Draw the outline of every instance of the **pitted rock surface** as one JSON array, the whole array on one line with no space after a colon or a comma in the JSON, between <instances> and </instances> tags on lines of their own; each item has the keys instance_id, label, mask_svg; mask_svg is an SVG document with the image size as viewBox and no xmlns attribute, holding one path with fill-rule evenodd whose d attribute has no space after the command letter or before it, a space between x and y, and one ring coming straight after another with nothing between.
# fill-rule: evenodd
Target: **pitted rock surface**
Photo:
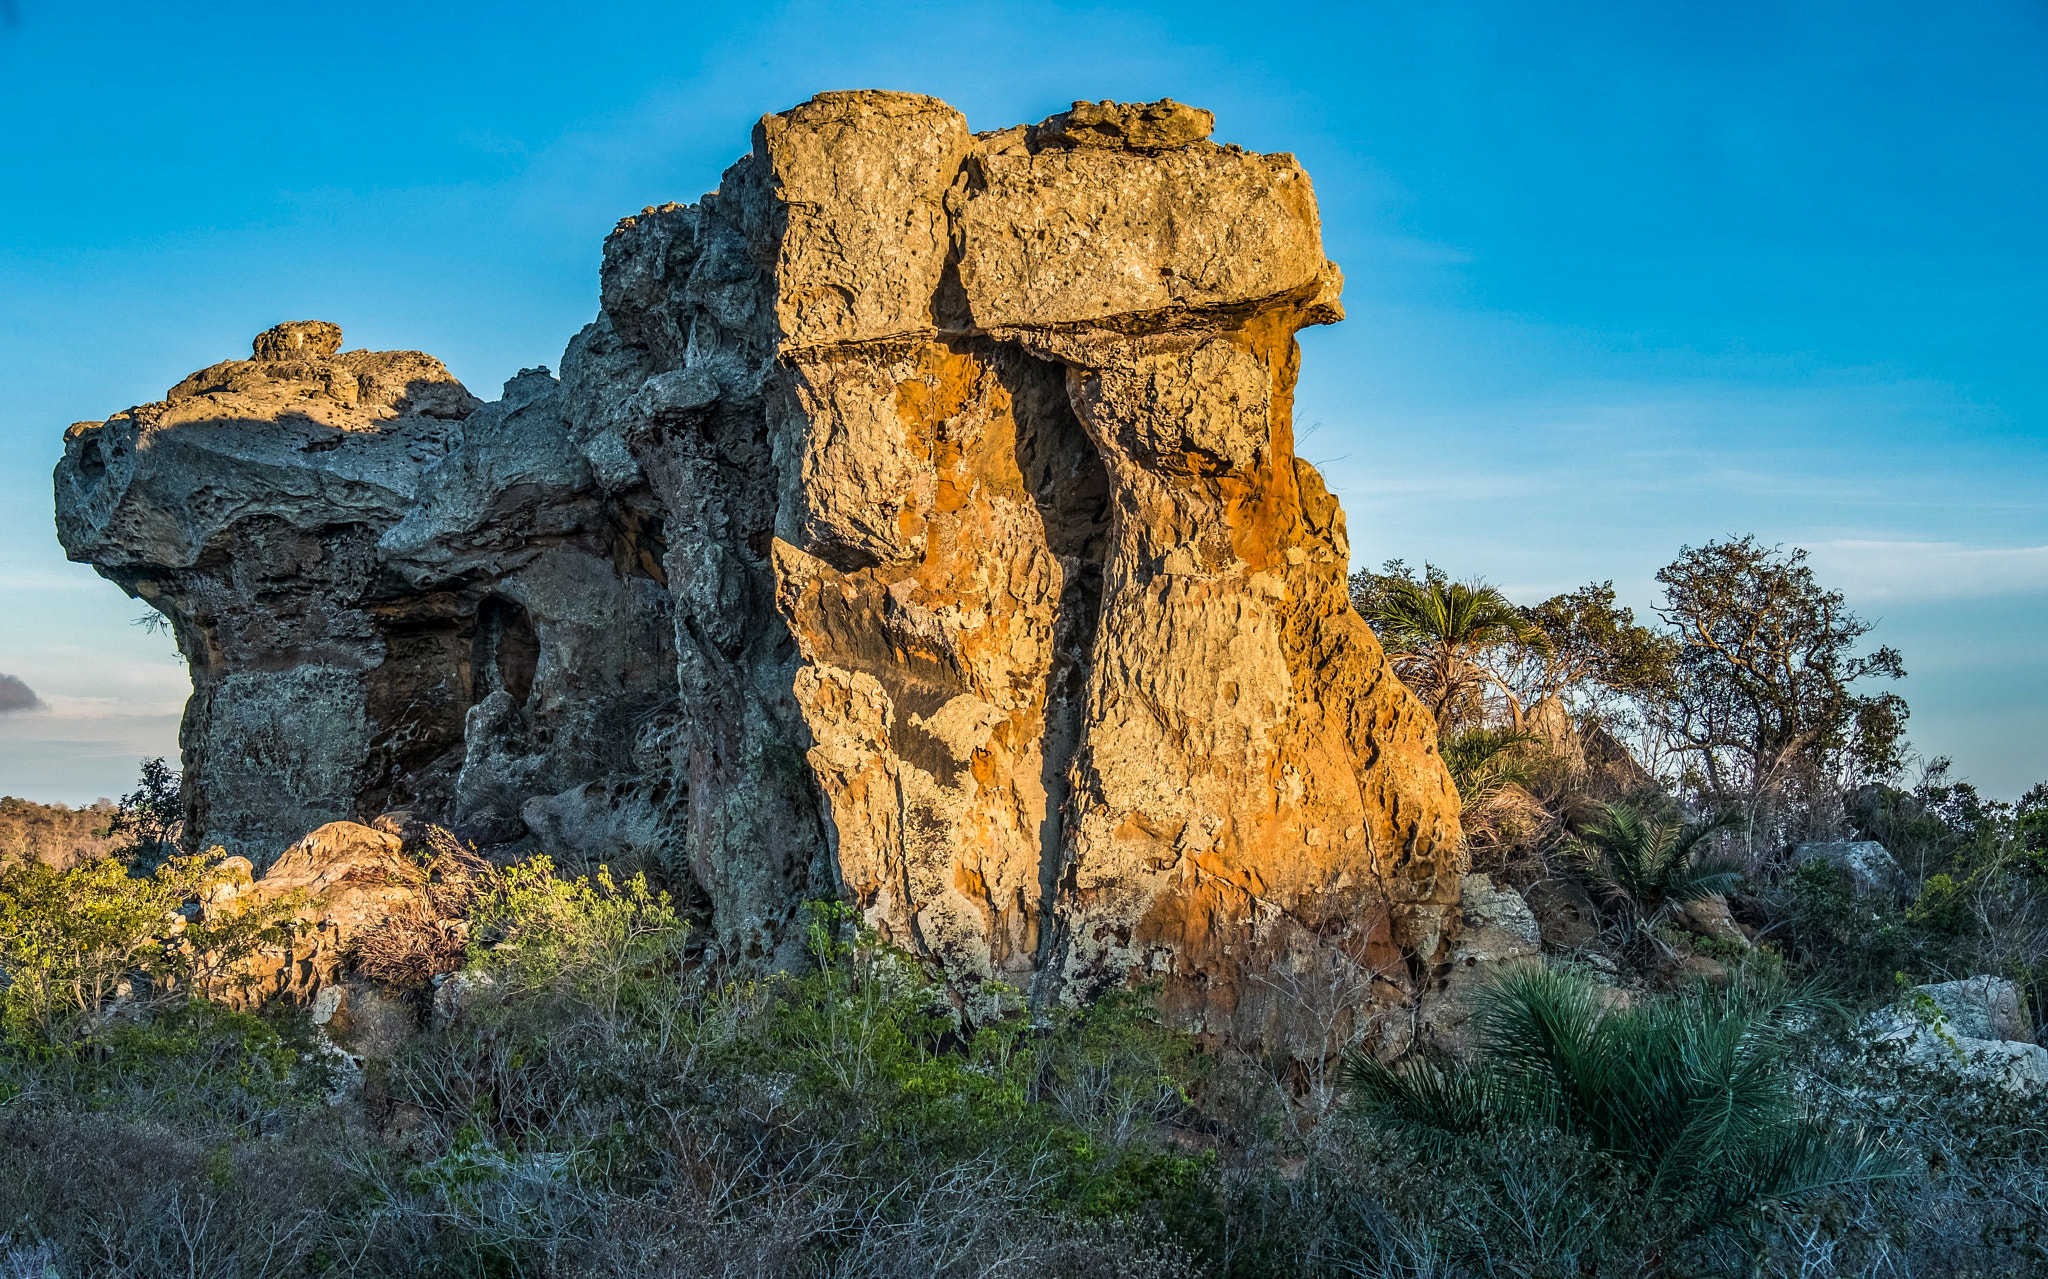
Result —
<instances>
[{"instance_id":1,"label":"pitted rock surface","mask_svg":"<svg viewBox=\"0 0 2048 1279\"><path fill-rule=\"evenodd\" d=\"M1298 328L1341 319L1339 272L1323 256L1313 189L1295 160L1210 143L1211 115L1179 104L1086 104L1038 125L980 134L936 98L864 91L826 94L764 121L714 193L624 219L605 244L600 316L569 344L560 379L530 370L481 407L427 356L342 352L332 325L287 324L258 340L258 358L204 370L162 404L73 429L56 482L66 548L171 616L195 672L185 743L195 835L262 860L317 823L406 807L515 850L660 857L701 885L728 955L791 958L802 900L842 895L889 939L942 965L963 1006L1083 1000L1116 983L1156 980L1181 1025L1284 1052L1331 1037L1298 993L1320 982L1396 1003L1450 953L1463 867L1456 802L1430 723L1347 602L1344 516L1291 438Z\"/></svg>"}]
</instances>

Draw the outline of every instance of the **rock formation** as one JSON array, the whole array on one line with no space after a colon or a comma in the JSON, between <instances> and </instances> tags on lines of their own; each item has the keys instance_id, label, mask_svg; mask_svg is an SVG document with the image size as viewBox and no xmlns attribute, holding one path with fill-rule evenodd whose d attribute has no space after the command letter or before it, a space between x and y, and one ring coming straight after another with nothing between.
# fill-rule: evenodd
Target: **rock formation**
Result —
<instances>
[{"instance_id":1,"label":"rock formation","mask_svg":"<svg viewBox=\"0 0 2048 1279\"><path fill-rule=\"evenodd\" d=\"M590 465L564 436L556 380L533 370L508 383L503 400L483 406L433 358L414 352L338 352L342 332L331 323L282 324L255 339L253 359L220 363L187 378L161 401L70 429L57 477L58 532L67 549L165 614L192 669L194 691L181 732L190 838L264 864L313 827L417 805L456 815L487 842L520 833L520 803L629 770L634 720L673 691L669 602L643 531L654 516L593 484Z\"/></svg>"},{"instance_id":2,"label":"rock formation","mask_svg":"<svg viewBox=\"0 0 2048 1279\"><path fill-rule=\"evenodd\" d=\"M624 219L605 244L600 316L570 343L559 378L530 369L484 406L425 355L342 351L332 324L285 324L154 404L71 430L56 482L65 547L168 615L195 672L184 736L191 832L260 861L315 825L401 807L453 821L479 843L593 857L654 855L701 886L728 956L787 957L801 900L840 895L890 940L941 963L962 1000L1078 1000L1119 981L1159 979L1170 1012L1190 1028L1287 1050L1309 1018L1300 991L1348 985L1364 1006L1404 999L1456 930L1462 854L1456 803L1430 724L1347 601L1344 517L1290 435L1297 329L1341 318L1309 181L1294 159L1210 143L1211 116L1178 104L1082 104L1041 124L978 135L946 104L914 94L845 91L766 117L715 193Z\"/></svg>"},{"instance_id":3,"label":"rock formation","mask_svg":"<svg viewBox=\"0 0 2048 1279\"><path fill-rule=\"evenodd\" d=\"M299 926L288 947L265 948L233 966L232 972L252 983L240 996L258 1002L278 994L302 1003L314 1002L319 991L337 988L363 939L399 920L409 922L425 913L421 907L428 899L428 878L417 861L406 855L400 836L346 821L324 825L290 846L259 877L245 858L229 857L219 865L221 881L200 904L207 923L220 924L253 907L287 907ZM461 945L445 948L459 954Z\"/></svg>"}]
</instances>

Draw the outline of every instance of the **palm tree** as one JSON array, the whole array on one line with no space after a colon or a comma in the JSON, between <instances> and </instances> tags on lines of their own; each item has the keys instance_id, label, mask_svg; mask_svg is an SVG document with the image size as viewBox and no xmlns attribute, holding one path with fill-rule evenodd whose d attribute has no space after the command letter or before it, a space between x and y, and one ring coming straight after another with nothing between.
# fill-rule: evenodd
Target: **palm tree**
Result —
<instances>
[{"instance_id":1,"label":"palm tree","mask_svg":"<svg viewBox=\"0 0 2048 1279\"><path fill-rule=\"evenodd\" d=\"M1478 582L1450 582L1433 576L1424 582L1400 578L1389 582L1373 609L1372 620L1400 676L1428 702L1440 725L1464 693L1491 683L1506 697L1515 728L1522 726L1522 707L1512 688L1477 659L1487 650L1513 644L1541 650L1548 646L1546 634L1495 588Z\"/></svg>"},{"instance_id":2,"label":"palm tree","mask_svg":"<svg viewBox=\"0 0 2048 1279\"><path fill-rule=\"evenodd\" d=\"M1409 1132L1434 1149L1513 1132L1561 1132L1615 1158L1637 1178L1657 1216L1665 1245L1751 1220L1764 1208L1839 1185L1900 1175L1900 1165L1886 1146L1840 1130L1801 1105L1790 1058L1792 1030L1816 1010L1816 1002L1745 974L1721 991L1703 986L1634 1007L1615 1007L1591 978L1534 964L1510 969L1478 992L1478 1045L1471 1064L1420 1057L1393 1068L1357 1052L1347 1058L1346 1077L1356 1109L1377 1124Z\"/></svg>"},{"instance_id":3,"label":"palm tree","mask_svg":"<svg viewBox=\"0 0 2048 1279\"><path fill-rule=\"evenodd\" d=\"M1688 902L1731 891L1742 879L1741 866L1730 860L1698 856L1712 834L1737 822L1733 812L1704 822L1685 824L1655 820L1631 804L1610 803L1601 805L1602 821L1583 833L1589 847L1582 848L1581 859L1610 900L1621 907L1635 927L1646 933L1668 913Z\"/></svg>"}]
</instances>

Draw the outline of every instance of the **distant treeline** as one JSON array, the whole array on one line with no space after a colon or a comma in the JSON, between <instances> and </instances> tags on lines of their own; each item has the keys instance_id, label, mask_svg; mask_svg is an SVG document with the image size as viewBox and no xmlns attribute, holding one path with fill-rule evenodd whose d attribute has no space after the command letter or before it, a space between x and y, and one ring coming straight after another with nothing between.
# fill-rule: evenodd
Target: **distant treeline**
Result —
<instances>
[{"instance_id":1,"label":"distant treeline","mask_svg":"<svg viewBox=\"0 0 2048 1279\"><path fill-rule=\"evenodd\" d=\"M89 807L74 809L61 804L43 805L19 797L0 797L0 864L16 860L36 860L61 869L116 851L126 840L109 832L109 826L118 809L113 800L102 798Z\"/></svg>"}]
</instances>

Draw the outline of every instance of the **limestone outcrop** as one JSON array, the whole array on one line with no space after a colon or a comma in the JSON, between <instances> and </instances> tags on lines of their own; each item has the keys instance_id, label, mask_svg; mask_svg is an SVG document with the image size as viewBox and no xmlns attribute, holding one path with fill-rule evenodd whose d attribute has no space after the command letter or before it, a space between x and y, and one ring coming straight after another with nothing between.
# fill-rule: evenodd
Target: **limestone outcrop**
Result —
<instances>
[{"instance_id":1,"label":"limestone outcrop","mask_svg":"<svg viewBox=\"0 0 2048 1279\"><path fill-rule=\"evenodd\" d=\"M719 943L732 958L788 956L800 901L839 895L891 940L942 965L962 1003L1081 1000L1112 984L1153 979L1184 1026L1285 1051L1302 1042L1305 986L1357 988L1361 1008L1411 999L1420 974L1448 957L1463 870L1456 801L1429 722L1347 602L1344 516L1291 440L1298 328L1340 319L1338 271L1323 256L1311 183L1293 158L1214 144L1209 113L1176 104L1082 104L1041 124L976 135L950 106L915 94L846 91L764 118L716 192L624 219L605 244L599 317L569 344L559 376L528 370L486 406L420 354L343 352L333 325L285 325L151 405L70 431L56 483L66 548L170 616L196 679L184 738L193 836L260 860L319 823L408 807L508 852L657 857L702 888Z\"/></svg>"}]
</instances>

